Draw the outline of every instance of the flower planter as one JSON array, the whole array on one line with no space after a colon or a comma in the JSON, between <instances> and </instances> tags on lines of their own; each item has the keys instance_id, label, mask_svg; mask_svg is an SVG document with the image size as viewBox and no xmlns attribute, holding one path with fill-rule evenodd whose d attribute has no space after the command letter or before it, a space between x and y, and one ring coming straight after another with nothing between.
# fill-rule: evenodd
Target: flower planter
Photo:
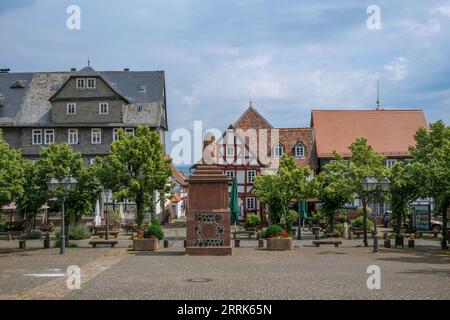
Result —
<instances>
[{"instance_id":1,"label":"flower planter","mask_svg":"<svg viewBox=\"0 0 450 320\"><path fill-rule=\"evenodd\" d=\"M159 250L159 240L157 239L133 239L133 250L136 251L155 251Z\"/></svg>"},{"instance_id":2,"label":"flower planter","mask_svg":"<svg viewBox=\"0 0 450 320\"><path fill-rule=\"evenodd\" d=\"M282 239L276 238L268 238L267 241L267 250L292 250L292 239L288 238L280 238Z\"/></svg>"}]
</instances>

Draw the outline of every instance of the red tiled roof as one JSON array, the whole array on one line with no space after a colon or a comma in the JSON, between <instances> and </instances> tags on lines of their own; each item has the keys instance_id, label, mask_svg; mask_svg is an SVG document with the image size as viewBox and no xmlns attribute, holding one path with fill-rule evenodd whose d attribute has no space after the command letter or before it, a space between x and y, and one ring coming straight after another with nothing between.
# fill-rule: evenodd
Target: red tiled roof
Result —
<instances>
[{"instance_id":1,"label":"red tiled roof","mask_svg":"<svg viewBox=\"0 0 450 320\"><path fill-rule=\"evenodd\" d=\"M171 164L171 168L172 176L180 185L186 186L189 184L187 184L185 175L176 168L175 165Z\"/></svg>"},{"instance_id":2,"label":"red tiled roof","mask_svg":"<svg viewBox=\"0 0 450 320\"><path fill-rule=\"evenodd\" d=\"M312 110L311 125L315 131L316 144L318 157L332 157L334 150L344 156L352 156L348 148L357 138L362 137L366 138L375 151L385 156L409 156L408 147L415 144L414 136L417 130L428 125L422 110Z\"/></svg>"}]
</instances>

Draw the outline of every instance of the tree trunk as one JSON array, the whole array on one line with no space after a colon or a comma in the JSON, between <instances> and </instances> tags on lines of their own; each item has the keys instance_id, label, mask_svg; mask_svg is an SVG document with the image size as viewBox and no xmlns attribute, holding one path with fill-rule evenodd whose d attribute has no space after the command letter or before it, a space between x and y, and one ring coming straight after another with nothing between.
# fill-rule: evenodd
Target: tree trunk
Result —
<instances>
[{"instance_id":1,"label":"tree trunk","mask_svg":"<svg viewBox=\"0 0 450 320\"><path fill-rule=\"evenodd\" d=\"M448 231L447 227L448 223L447 218L448 220L448 215L447 215L449 208L449 206L444 206L443 209L442 215L443 219L443 223L442 234L443 237L441 245L442 245L442 249L448 249Z\"/></svg>"},{"instance_id":2,"label":"tree trunk","mask_svg":"<svg viewBox=\"0 0 450 320\"><path fill-rule=\"evenodd\" d=\"M329 216L330 230L331 234L334 234L335 225L334 224L334 218L335 210L334 212L333 210L329 212Z\"/></svg>"},{"instance_id":3,"label":"tree trunk","mask_svg":"<svg viewBox=\"0 0 450 320\"><path fill-rule=\"evenodd\" d=\"M136 223L140 229L142 225L143 224L144 216L143 204L140 202L136 202Z\"/></svg>"},{"instance_id":4,"label":"tree trunk","mask_svg":"<svg viewBox=\"0 0 450 320\"><path fill-rule=\"evenodd\" d=\"M363 209L363 239L364 247L368 247L367 232L367 202L365 197L362 197Z\"/></svg>"},{"instance_id":5,"label":"tree trunk","mask_svg":"<svg viewBox=\"0 0 450 320\"><path fill-rule=\"evenodd\" d=\"M403 210L399 210L397 213L397 217L396 232L396 236L398 237L400 236L400 232L402 228L403 216Z\"/></svg>"}]
</instances>

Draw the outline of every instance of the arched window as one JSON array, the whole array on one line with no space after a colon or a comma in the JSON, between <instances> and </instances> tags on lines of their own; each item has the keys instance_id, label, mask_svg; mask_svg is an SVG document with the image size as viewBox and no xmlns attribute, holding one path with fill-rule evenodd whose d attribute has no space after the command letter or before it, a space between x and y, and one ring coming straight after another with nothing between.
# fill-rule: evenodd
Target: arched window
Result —
<instances>
[{"instance_id":1,"label":"arched window","mask_svg":"<svg viewBox=\"0 0 450 320\"><path fill-rule=\"evenodd\" d=\"M274 156L278 158L282 157L284 153L284 148L282 144L281 143L277 143L279 144L275 145L274 152Z\"/></svg>"},{"instance_id":2,"label":"arched window","mask_svg":"<svg viewBox=\"0 0 450 320\"><path fill-rule=\"evenodd\" d=\"M298 143L295 147L295 157L302 158L306 157L305 156L305 148L303 144L302 143Z\"/></svg>"}]
</instances>

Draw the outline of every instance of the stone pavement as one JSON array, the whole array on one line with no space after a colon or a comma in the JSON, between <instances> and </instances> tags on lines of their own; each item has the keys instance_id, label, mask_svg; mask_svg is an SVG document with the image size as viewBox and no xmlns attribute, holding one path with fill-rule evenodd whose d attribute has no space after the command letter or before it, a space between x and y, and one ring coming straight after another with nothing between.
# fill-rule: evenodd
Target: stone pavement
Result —
<instances>
[{"instance_id":1,"label":"stone pavement","mask_svg":"<svg viewBox=\"0 0 450 320\"><path fill-rule=\"evenodd\" d=\"M31 250L0 255L0 299L194 299L450 299L450 253L430 247L413 249L382 249L376 254L370 252L370 248L354 247L335 248L331 247L300 247L288 252L273 252L247 247L233 249L233 257L197 257L184 255L180 246L154 253L132 252L122 248L69 248L64 256L58 255L58 249L40 250ZM64 273L67 267L74 264L81 267L82 281L80 290L68 290L65 284L67 277L48 277L53 273ZM381 269L381 290L368 290L366 284L368 276L366 270L369 265L378 265Z\"/></svg>"},{"instance_id":2,"label":"stone pavement","mask_svg":"<svg viewBox=\"0 0 450 320\"><path fill-rule=\"evenodd\" d=\"M174 224L164 228L171 247L155 253L132 252L127 249L132 243L128 236L122 236L116 248L90 248L88 240L76 241L80 248L67 248L64 256L59 255L59 249L42 249L42 240L27 241L28 250L18 250L18 241L0 241L0 299L223 299L450 299L450 252L439 250L439 241L434 239L416 239L416 249L384 249L380 239L380 253L373 254L371 248L362 247L362 240L343 240L343 247L323 246L316 248L312 246L312 235L305 234L305 241L294 240L294 250L286 252L271 252L257 248L257 240L241 239L241 248L233 248L233 255L226 257L197 257L184 255L183 241L185 236L185 230L182 225ZM381 267L381 290L369 290L365 284L369 275L365 272L370 264ZM81 267L81 290L68 290L66 271L71 264Z\"/></svg>"}]
</instances>

